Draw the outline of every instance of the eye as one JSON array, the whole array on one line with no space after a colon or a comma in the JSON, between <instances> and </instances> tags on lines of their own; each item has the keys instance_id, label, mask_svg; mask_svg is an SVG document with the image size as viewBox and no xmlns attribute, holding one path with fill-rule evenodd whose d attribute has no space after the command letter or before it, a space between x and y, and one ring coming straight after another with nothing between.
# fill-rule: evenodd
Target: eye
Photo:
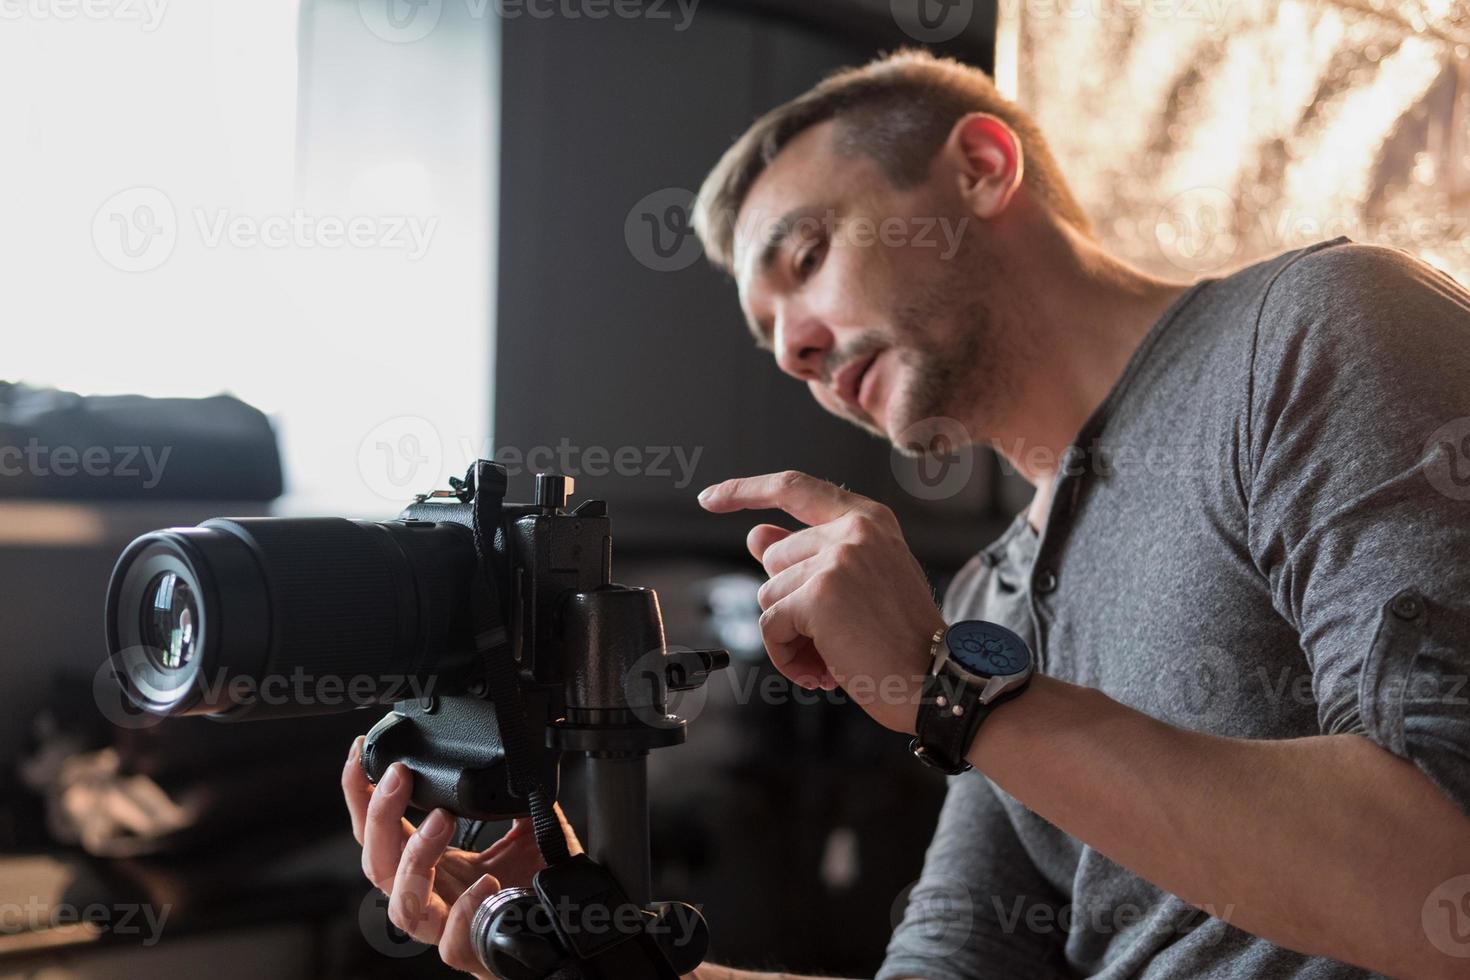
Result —
<instances>
[{"instance_id":1,"label":"eye","mask_svg":"<svg viewBox=\"0 0 1470 980\"><path fill-rule=\"evenodd\" d=\"M804 281L812 275L819 267L826 250L826 244L825 239L813 239L796 254L795 261L796 274L799 281Z\"/></svg>"}]
</instances>

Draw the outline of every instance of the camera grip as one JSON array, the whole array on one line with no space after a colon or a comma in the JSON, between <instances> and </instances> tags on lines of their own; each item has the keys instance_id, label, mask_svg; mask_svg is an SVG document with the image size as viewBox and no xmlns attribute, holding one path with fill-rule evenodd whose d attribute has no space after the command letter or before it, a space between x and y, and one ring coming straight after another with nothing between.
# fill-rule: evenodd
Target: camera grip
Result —
<instances>
[{"instance_id":1,"label":"camera grip","mask_svg":"<svg viewBox=\"0 0 1470 980\"><path fill-rule=\"evenodd\" d=\"M414 775L411 806L426 811L442 807L457 817L474 820L504 820L528 814L529 802L514 793L494 705L486 699L464 695L402 702L375 724L365 738L361 760L365 776L376 784L394 762L402 762ZM559 753L545 746L544 730L538 730L533 741L533 769L549 799L555 800L558 787ZM545 717L544 709L536 713L528 702L532 717Z\"/></svg>"}]
</instances>

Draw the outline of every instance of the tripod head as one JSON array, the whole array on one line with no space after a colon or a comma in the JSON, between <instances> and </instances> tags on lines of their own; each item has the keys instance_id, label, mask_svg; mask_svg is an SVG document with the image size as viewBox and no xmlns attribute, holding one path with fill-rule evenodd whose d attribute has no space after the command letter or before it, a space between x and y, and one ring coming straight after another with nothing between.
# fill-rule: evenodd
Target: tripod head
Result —
<instances>
[{"instance_id":1,"label":"tripod head","mask_svg":"<svg viewBox=\"0 0 1470 980\"><path fill-rule=\"evenodd\" d=\"M506 980L534 980L568 970L568 976L623 978L676 977L698 966L708 946L707 926L692 905L651 902L646 759L651 750L683 743L687 724L665 710L668 691L694 689L729 662L725 650L667 650L657 597L652 590L611 583L611 543L605 503L591 500L568 512L570 479L538 474L535 505L504 507L504 469L481 460L448 497L423 497L404 513L407 520L457 520L472 529L478 558L474 632L485 673L462 694L399 703L366 737L362 765L374 781L394 762L403 762L416 774L414 804L426 809L441 805L468 821L530 813L547 867L537 875L534 890L510 890L489 899L476 916L474 938L483 963ZM586 758L590 822L588 855L570 856L551 808L562 754ZM460 835L473 834L478 824L466 822Z\"/></svg>"}]
</instances>

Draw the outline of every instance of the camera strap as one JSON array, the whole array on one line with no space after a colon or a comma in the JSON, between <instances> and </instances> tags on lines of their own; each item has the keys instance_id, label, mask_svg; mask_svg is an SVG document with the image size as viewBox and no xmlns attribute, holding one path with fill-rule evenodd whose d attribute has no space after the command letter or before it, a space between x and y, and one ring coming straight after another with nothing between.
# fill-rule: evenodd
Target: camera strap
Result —
<instances>
[{"instance_id":1,"label":"camera strap","mask_svg":"<svg viewBox=\"0 0 1470 980\"><path fill-rule=\"evenodd\" d=\"M518 667L513 658L489 566L493 551L485 533L494 534L500 527L500 509L506 487L505 470L490 461L479 460L466 476L471 498L473 540L476 553L474 620L475 643L482 662L488 694L495 708L513 794L527 801L538 848L548 867L565 862L570 856L564 829L532 765L533 753L525 707L518 678Z\"/></svg>"}]
</instances>

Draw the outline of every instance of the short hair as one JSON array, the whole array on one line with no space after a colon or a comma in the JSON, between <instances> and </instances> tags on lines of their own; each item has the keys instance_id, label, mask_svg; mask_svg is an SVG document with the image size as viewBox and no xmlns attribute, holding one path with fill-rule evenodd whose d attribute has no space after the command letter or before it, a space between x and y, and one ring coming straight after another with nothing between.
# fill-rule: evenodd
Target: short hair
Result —
<instances>
[{"instance_id":1,"label":"short hair","mask_svg":"<svg viewBox=\"0 0 1470 980\"><path fill-rule=\"evenodd\" d=\"M727 151L704 182L694 207L694 227L711 262L729 272L733 267L736 218L754 184L784 148L803 132L828 121L837 121L836 150L845 155L864 154L875 160L894 184L901 188L913 187L927 179L933 161L957 121L969 113L984 112L1003 120L1018 136L1025 162L1023 179L1056 214L1085 234L1092 235L1090 221L1069 190L1034 119L997 91L990 77L979 69L920 50L903 50L858 68L845 69L831 75L803 95L765 114Z\"/></svg>"}]
</instances>

